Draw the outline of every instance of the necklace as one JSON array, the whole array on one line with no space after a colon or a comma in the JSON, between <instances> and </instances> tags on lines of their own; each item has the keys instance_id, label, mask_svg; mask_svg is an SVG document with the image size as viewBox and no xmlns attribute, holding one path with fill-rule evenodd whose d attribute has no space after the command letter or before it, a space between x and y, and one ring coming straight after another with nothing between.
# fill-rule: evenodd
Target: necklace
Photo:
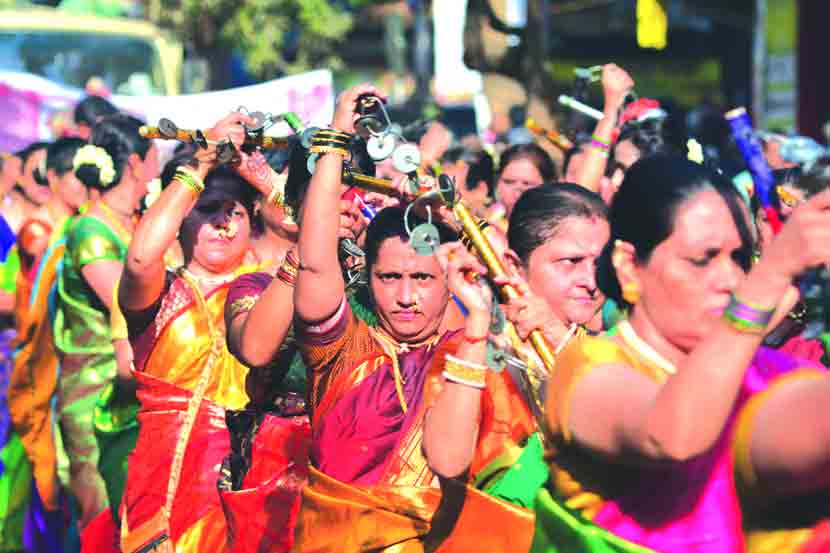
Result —
<instances>
[{"instance_id":1,"label":"necklace","mask_svg":"<svg viewBox=\"0 0 830 553\"><path fill-rule=\"evenodd\" d=\"M202 289L211 289L222 285L232 281L237 278L237 271L215 276L199 276L183 266L180 270L183 276L185 276L193 281L197 282Z\"/></svg>"},{"instance_id":2,"label":"necklace","mask_svg":"<svg viewBox=\"0 0 830 553\"><path fill-rule=\"evenodd\" d=\"M406 379L402 375L398 358L398 354L402 353L406 353L424 346L431 348L440 339L437 333L422 341L413 343L400 343L380 328L374 330L370 329L370 333L379 341L383 349L391 359L393 376L397 396L403 412L406 413L409 409L403 393L403 387L406 383Z\"/></svg>"},{"instance_id":3,"label":"necklace","mask_svg":"<svg viewBox=\"0 0 830 553\"><path fill-rule=\"evenodd\" d=\"M676 367L669 361L638 336L633 328L627 320L618 323L620 336L624 342L651 363L661 369L668 374L672 375L676 373Z\"/></svg>"},{"instance_id":4,"label":"necklace","mask_svg":"<svg viewBox=\"0 0 830 553\"><path fill-rule=\"evenodd\" d=\"M107 221L113 228L117 234L121 235L122 239L127 243L131 241L132 234L120 220L119 220L114 211L104 200L100 200L98 204Z\"/></svg>"}]
</instances>

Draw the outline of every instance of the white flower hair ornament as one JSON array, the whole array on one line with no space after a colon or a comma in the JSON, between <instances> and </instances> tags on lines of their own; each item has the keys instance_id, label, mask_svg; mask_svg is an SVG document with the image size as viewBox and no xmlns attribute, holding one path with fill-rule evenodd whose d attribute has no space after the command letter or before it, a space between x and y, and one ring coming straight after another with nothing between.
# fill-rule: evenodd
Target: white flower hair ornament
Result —
<instances>
[{"instance_id":1,"label":"white flower hair ornament","mask_svg":"<svg viewBox=\"0 0 830 553\"><path fill-rule=\"evenodd\" d=\"M93 145L85 145L78 150L73 159L73 167L76 172L82 165L95 165L99 170L99 181L103 187L108 187L112 184L116 174L112 158L103 148Z\"/></svg>"},{"instance_id":2,"label":"white flower hair ornament","mask_svg":"<svg viewBox=\"0 0 830 553\"><path fill-rule=\"evenodd\" d=\"M687 147L688 153L687 158L691 161L700 164L704 164L704 153L702 145L696 140L692 138L687 141Z\"/></svg>"}]
</instances>

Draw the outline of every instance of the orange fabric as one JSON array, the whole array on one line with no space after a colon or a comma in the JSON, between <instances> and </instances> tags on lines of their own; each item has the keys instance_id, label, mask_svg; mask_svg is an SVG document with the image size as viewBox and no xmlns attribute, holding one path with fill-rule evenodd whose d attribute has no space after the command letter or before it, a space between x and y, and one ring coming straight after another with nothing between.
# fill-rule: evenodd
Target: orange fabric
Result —
<instances>
[{"instance_id":1,"label":"orange fabric","mask_svg":"<svg viewBox=\"0 0 830 553\"><path fill-rule=\"evenodd\" d=\"M63 257L65 246L57 245L50 256L42 262L40 282L37 294L18 334L17 345L20 349L14 359L14 366L9 385L8 402L11 418L32 463L36 487L47 510L59 509L58 494L57 463L51 401L57 387L58 361L54 345L52 327L48 318L49 293L56 276L57 265Z\"/></svg>"}]
</instances>

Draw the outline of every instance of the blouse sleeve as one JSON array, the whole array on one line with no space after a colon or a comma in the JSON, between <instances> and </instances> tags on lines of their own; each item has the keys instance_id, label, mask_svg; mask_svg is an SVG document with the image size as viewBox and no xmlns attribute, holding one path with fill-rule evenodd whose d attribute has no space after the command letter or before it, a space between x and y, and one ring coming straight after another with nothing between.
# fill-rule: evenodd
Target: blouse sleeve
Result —
<instances>
[{"instance_id":1,"label":"blouse sleeve","mask_svg":"<svg viewBox=\"0 0 830 553\"><path fill-rule=\"evenodd\" d=\"M75 226L70 232L67 242L68 248L72 253L72 263L79 272L85 265L98 261L106 260L123 261L122 248L113 234L106 225L90 217L82 217L77 222Z\"/></svg>"},{"instance_id":2,"label":"blouse sleeve","mask_svg":"<svg viewBox=\"0 0 830 553\"><path fill-rule=\"evenodd\" d=\"M599 367L616 364L631 365L619 344L607 338L584 336L571 341L557 357L555 369L549 380L546 399L547 420L554 435L560 435L565 442L571 442L571 436L568 423L571 395L577 383L592 370Z\"/></svg>"}]
</instances>

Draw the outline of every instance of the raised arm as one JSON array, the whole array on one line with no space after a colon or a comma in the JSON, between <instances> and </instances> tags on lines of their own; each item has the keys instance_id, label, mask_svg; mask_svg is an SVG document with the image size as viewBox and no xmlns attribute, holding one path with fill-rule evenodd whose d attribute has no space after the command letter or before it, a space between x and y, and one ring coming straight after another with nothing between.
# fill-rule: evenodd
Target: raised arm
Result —
<instances>
[{"instance_id":1,"label":"raised arm","mask_svg":"<svg viewBox=\"0 0 830 553\"><path fill-rule=\"evenodd\" d=\"M333 152L320 154L301 208L298 246L300 261L300 269L294 296L296 313L300 320L311 323L323 321L335 313L344 297L344 284L338 258L338 232L340 225L342 172L343 156ZM352 88L344 92L339 99L332 125L338 131L353 133L358 97L365 94L378 94L374 86L364 84Z\"/></svg>"},{"instance_id":2,"label":"raised arm","mask_svg":"<svg viewBox=\"0 0 830 553\"><path fill-rule=\"evenodd\" d=\"M575 382L568 404L567 429L579 443L605 454L615 456L631 453L637 456L655 459L685 460L706 452L718 439L731 413L746 370L763 339L763 333L740 332L722 318L716 328L678 364L676 372L661 386L625 365L607 365L596 368ZM773 310L785 296L794 278L806 269L830 261L830 190L816 196L797 210L779 235L735 291L735 296L745 304ZM548 395L549 413L555 412L557 389L550 389Z\"/></svg>"},{"instance_id":3,"label":"raised arm","mask_svg":"<svg viewBox=\"0 0 830 553\"><path fill-rule=\"evenodd\" d=\"M185 177L177 175L140 221L128 250L119 292L119 303L125 311L142 311L158 300L163 291L165 275L164 255L174 242L184 219L196 203L198 192L192 185L193 179L202 182L215 164L215 152L213 145L205 150L199 150L195 156L198 163L196 168L183 168ZM251 124L252 119L235 111L223 119L206 133L210 141L230 137L238 146L243 138L242 123Z\"/></svg>"},{"instance_id":4,"label":"raised arm","mask_svg":"<svg viewBox=\"0 0 830 553\"><path fill-rule=\"evenodd\" d=\"M485 391L486 361L486 340L490 324L491 293L483 282L468 280L471 273L486 274L486 268L459 242L442 245L438 254L451 292L459 298L469 311L465 321L464 334L456 354L445 361L445 383L434 404L426 413L424 427L424 450L430 467L436 474L449 478L460 476L467 470L473 458L478 437L482 395Z\"/></svg>"},{"instance_id":5,"label":"raised arm","mask_svg":"<svg viewBox=\"0 0 830 553\"><path fill-rule=\"evenodd\" d=\"M622 106L626 96L634 86L634 82L628 73L623 69L614 64L605 64L602 71L602 84L604 99L603 118L597 123L591 139L612 147L613 132L617 125L619 110ZM577 183L594 192L599 192L601 178L604 174L608 159L608 150L599 146L587 147L585 159L580 169L577 179Z\"/></svg>"}]
</instances>

